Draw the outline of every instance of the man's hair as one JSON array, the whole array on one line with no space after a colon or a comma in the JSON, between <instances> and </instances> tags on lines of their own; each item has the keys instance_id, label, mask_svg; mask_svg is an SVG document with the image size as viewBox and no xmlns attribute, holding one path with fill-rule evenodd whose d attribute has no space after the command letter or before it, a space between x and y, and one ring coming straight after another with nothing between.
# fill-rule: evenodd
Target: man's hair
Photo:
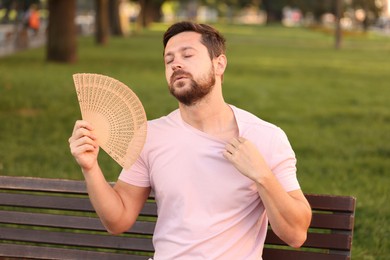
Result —
<instances>
[{"instance_id":1,"label":"man's hair","mask_svg":"<svg viewBox=\"0 0 390 260\"><path fill-rule=\"evenodd\" d=\"M184 32L195 32L201 34L201 43L207 47L208 51L211 59L215 58L221 55L221 54L225 54L226 50L225 39L217 30L210 26L205 24L199 24L191 22L183 21L184 22L179 22L172 25L168 28L163 37L164 51L169 39L178 34Z\"/></svg>"}]
</instances>

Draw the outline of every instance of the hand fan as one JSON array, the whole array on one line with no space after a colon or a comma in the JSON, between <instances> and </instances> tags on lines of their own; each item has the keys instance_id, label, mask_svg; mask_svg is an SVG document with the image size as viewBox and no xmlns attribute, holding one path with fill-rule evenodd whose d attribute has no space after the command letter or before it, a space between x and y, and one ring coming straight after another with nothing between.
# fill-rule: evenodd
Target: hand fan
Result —
<instances>
[{"instance_id":1,"label":"hand fan","mask_svg":"<svg viewBox=\"0 0 390 260\"><path fill-rule=\"evenodd\" d=\"M147 125L145 112L141 102L133 91L127 86L121 82L110 77L98 74L84 73L73 74L73 78L79 102L82 118L92 124L94 128L94 132L97 137L99 146L124 168L127 169L133 164L139 155L145 142Z\"/></svg>"}]
</instances>

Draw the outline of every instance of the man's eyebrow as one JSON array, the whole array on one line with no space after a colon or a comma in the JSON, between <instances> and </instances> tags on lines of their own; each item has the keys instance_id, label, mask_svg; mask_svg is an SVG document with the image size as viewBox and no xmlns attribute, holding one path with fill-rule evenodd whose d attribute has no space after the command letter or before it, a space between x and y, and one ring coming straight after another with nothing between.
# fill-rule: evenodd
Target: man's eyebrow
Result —
<instances>
[{"instance_id":1,"label":"man's eyebrow","mask_svg":"<svg viewBox=\"0 0 390 260\"><path fill-rule=\"evenodd\" d=\"M164 57L165 58L169 56L173 56L173 53L171 52L169 52L165 54Z\"/></svg>"},{"instance_id":2,"label":"man's eyebrow","mask_svg":"<svg viewBox=\"0 0 390 260\"><path fill-rule=\"evenodd\" d=\"M193 50L197 50L191 46L186 46L181 48L180 47L179 52L182 52L190 49ZM169 56L173 56L174 55L172 51L167 52L164 56L165 57Z\"/></svg>"},{"instance_id":3,"label":"man's eyebrow","mask_svg":"<svg viewBox=\"0 0 390 260\"><path fill-rule=\"evenodd\" d=\"M184 47L179 50L181 51L185 51L189 49L194 50L196 50L194 47L190 46L186 47Z\"/></svg>"}]
</instances>

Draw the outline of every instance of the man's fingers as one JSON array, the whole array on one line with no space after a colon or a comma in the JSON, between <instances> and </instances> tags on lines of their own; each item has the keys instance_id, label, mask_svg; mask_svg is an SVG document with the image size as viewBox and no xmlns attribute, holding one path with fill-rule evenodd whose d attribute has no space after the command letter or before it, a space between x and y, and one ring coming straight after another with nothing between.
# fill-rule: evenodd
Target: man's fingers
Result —
<instances>
[{"instance_id":1,"label":"man's fingers","mask_svg":"<svg viewBox=\"0 0 390 260\"><path fill-rule=\"evenodd\" d=\"M93 131L93 126L88 122L84 120L77 120L74 126L72 134L73 135L78 131L80 130L78 129L85 129L89 131Z\"/></svg>"},{"instance_id":2,"label":"man's fingers","mask_svg":"<svg viewBox=\"0 0 390 260\"><path fill-rule=\"evenodd\" d=\"M238 148L240 144L239 140L237 138L233 138L230 142L230 144L236 148Z\"/></svg>"},{"instance_id":3,"label":"man's fingers","mask_svg":"<svg viewBox=\"0 0 390 260\"><path fill-rule=\"evenodd\" d=\"M233 154L234 152L235 151L240 149L240 146L244 144L244 143L248 140L242 137L238 137L240 138L233 138L225 147L225 149L229 152Z\"/></svg>"},{"instance_id":4,"label":"man's fingers","mask_svg":"<svg viewBox=\"0 0 390 260\"><path fill-rule=\"evenodd\" d=\"M79 128L83 128L87 129L91 131L93 130L93 126L87 121L83 120L77 120L74 127L74 130L77 130Z\"/></svg>"},{"instance_id":5,"label":"man's fingers","mask_svg":"<svg viewBox=\"0 0 390 260\"><path fill-rule=\"evenodd\" d=\"M71 152L74 156L76 156L83 153L88 152L94 151L98 146L95 135L92 132L93 129L91 124L86 121L82 120L77 120L79 121L76 121L72 135L68 140L69 141L69 145Z\"/></svg>"},{"instance_id":6,"label":"man's fingers","mask_svg":"<svg viewBox=\"0 0 390 260\"><path fill-rule=\"evenodd\" d=\"M71 150L71 154L76 157L79 155L89 152L93 152L95 148L93 145L89 144L82 144L82 145L75 147L72 149Z\"/></svg>"},{"instance_id":7,"label":"man's fingers","mask_svg":"<svg viewBox=\"0 0 390 260\"><path fill-rule=\"evenodd\" d=\"M70 144L70 147L71 153L73 156L77 156L86 152L93 152L96 148L97 150L98 146L97 143L90 138L86 136L76 140Z\"/></svg>"},{"instance_id":8,"label":"man's fingers","mask_svg":"<svg viewBox=\"0 0 390 260\"><path fill-rule=\"evenodd\" d=\"M243 137L240 137L237 139L239 143L240 142L242 144L246 142L247 140L247 139Z\"/></svg>"},{"instance_id":9,"label":"man's fingers","mask_svg":"<svg viewBox=\"0 0 390 260\"><path fill-rule=\"evenodd\" d=\"M227 160L231 161L232 156L233 156L230 152L226 151L223 151L223 155Z\"/></svg>"},{"instance_id":10,"label":"man's fingers","mask_svg":"<svg viewBox=\"0 0 390 260\"><path fill-rule=\"evenodd\" d=\"M68 140L70 144L71 143L85 136L86 136L92 139L92 140L96 140L96 136L92 133L93 128L92 127L88 122L79 120L81 121L79 121L76 122L72 135Z\"/></svg>"},{"instance_id":11,"label":"man's fingers","mask_svg":"<svg viewBox=\"0 0 390 260\"><path fill-rule=\"evenodd\" d=\"M228 143L225 147L225 151L231 154L233 154L234 150L236 149L235 146L230 143Z\"/></svg>"},{"instance_id":12,"label":"man's fingers","mask_svg":"<svg viewBox=\"0 0 390 260\"><path fill-rule=\"evenodd\" d=\"M94 147L98 146L97 145L94 139L91 138L87 136L83 136L83 137L76 139L72 142L71 142L70 146L73 147L77 147L81 146L85 144L88 144Z\"/></svg>"},{"instance_id":13,"label":"man's fingers","mask_svg":"<svg viewBox=\"0 0 390 260\"><path fill-rule=\"evenodd\" d=\"M230 144L231 144L235 147L238 148L248 140L242 137L237 137L239 138L235 138L231 139Z\"/></svg>"},{"instance_id":14,"label":"man's fingers","mask_svg":"<svg viewBox=\"0 0 390 260\"><path fill-rule=\"evenodd\" d=\"M96 136L94 135L92 131L85 128L80 128L73 134L75 135L73 135L75 139L79 139L86 136L87 137L91 138L92 140L96 140Z\"/></svg>"}]
</instances>

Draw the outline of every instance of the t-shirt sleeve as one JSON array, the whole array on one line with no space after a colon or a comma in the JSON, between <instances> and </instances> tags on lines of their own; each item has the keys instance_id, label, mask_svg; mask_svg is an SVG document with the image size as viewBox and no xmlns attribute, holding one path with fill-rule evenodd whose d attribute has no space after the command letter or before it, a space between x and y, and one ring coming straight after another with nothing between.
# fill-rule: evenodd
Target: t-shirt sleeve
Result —
<instances>
[{"instance_id":1,"label":"t-shirt sleeve","mask_svg":"<svg viewBox=\"0 0 390 260\"><path fill-rule=\"evenodd\" d=\"M132 185L142 187L151 187L148 168L145 162L143 155L143 153L141 153L141 154L132 166L128 169L127 170L123 169L120 174L119 176L119 180Z\"/></svg>"},{"instance_id":2,"label":"t-shirt sleeve","mask_svg":"<svg viewBox=\"0 0 390 260\"><path fill-rule=\"evenodd\" d=\"M276 177L283 187L287 192L295 190L300 189L300 186L296 174L296 158L295 154L287 137L283 130L277 127L278 131L275 133L272 144L271 162L270 165L272 171Z\"/></svg>"}]
</instances>

